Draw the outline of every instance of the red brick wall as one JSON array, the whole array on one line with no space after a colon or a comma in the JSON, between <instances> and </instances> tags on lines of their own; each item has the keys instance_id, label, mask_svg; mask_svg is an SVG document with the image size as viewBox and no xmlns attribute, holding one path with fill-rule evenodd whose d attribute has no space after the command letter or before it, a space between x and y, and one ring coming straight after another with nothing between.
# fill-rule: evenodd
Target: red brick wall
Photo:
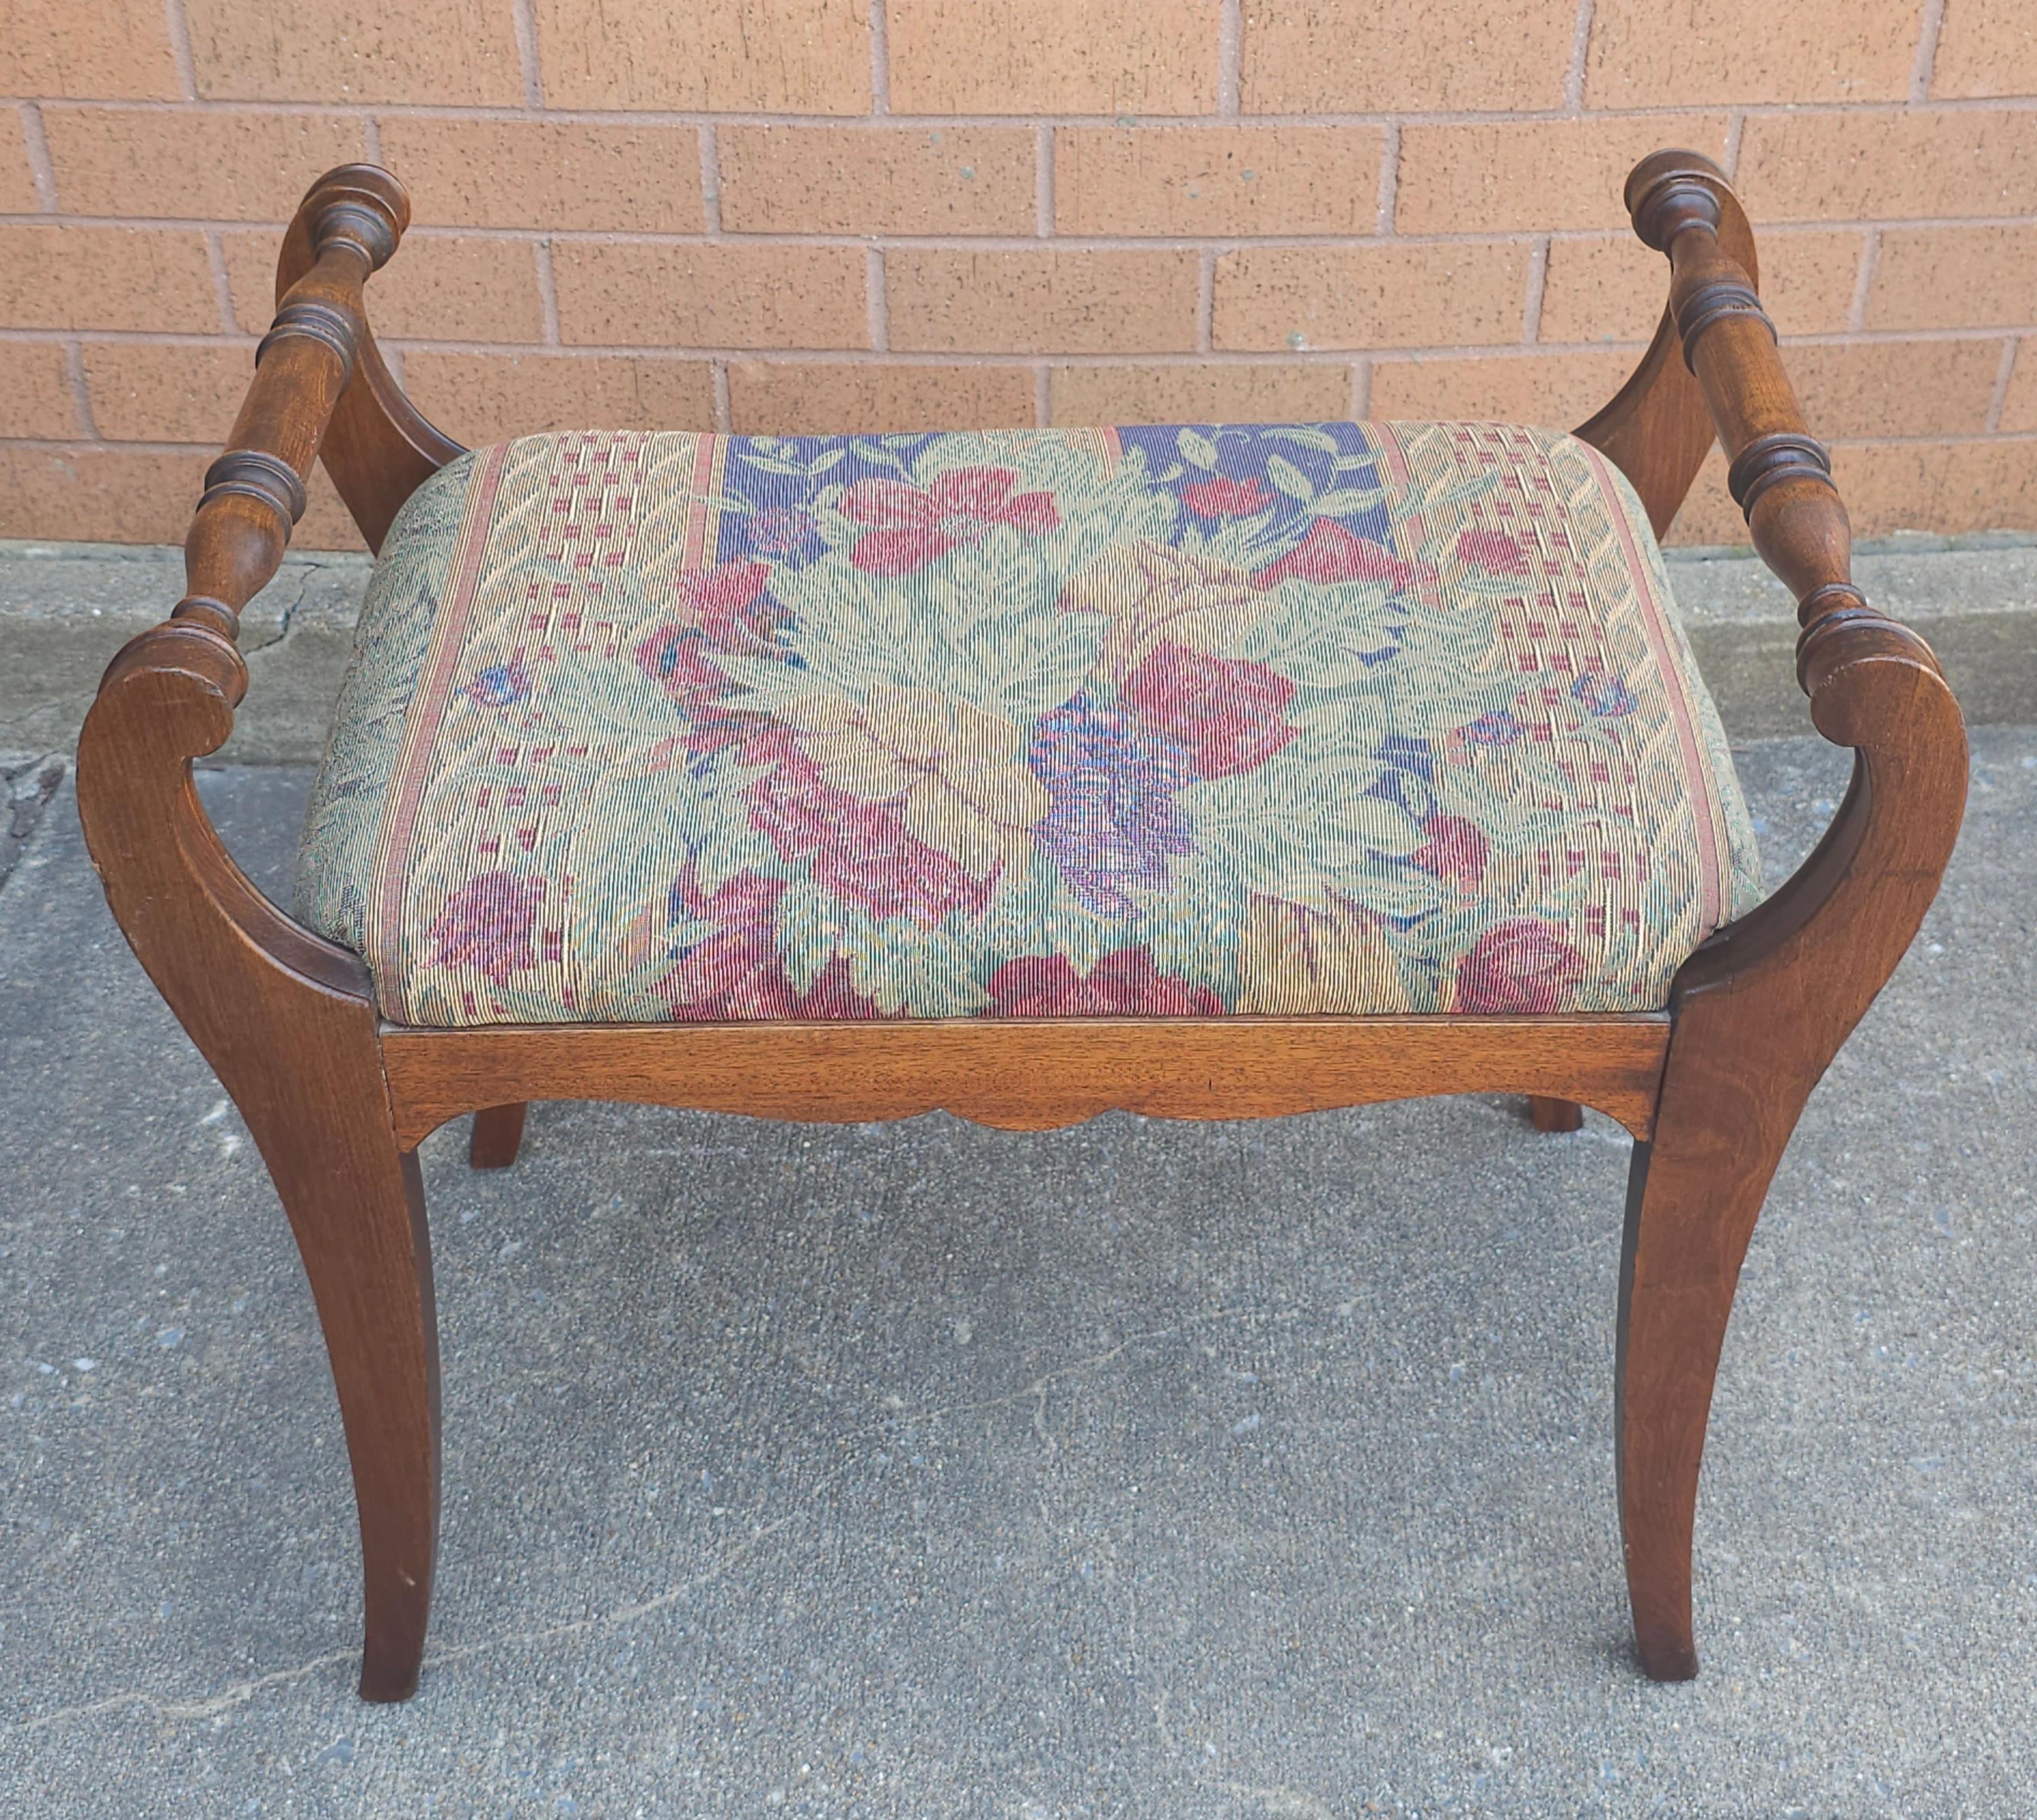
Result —
<instances>
[{"instance_id":1,"label":"red brick wall","mask_svg":"<svg viewBox=\"0 0 2037 1820\"><path fill-rule=\"evenodd\" d=\"M1861 531L2037 526L2037 6L2018 0L7 0L0 20L0 532L161 541L180 538L202 465L229 425L268 304L279 227L309 178L335 161L375 157L410 185L418 225L370 293L371 317L424 408L465 440L567 423L784 430L1267 416L1491 414L1574 422L1604 402L1630 368L1661 307L1665 270L1623 230L1617 191L1633 159L1661 144L1693 145L1723 159L1762 228L1764 285L1814 427L1829 438ZM1740 526L1713 474L1685 512L1681 538L1727 541ZM351 542L343 516L321 490L300 542Z\"/></svg>"}]
</instances>

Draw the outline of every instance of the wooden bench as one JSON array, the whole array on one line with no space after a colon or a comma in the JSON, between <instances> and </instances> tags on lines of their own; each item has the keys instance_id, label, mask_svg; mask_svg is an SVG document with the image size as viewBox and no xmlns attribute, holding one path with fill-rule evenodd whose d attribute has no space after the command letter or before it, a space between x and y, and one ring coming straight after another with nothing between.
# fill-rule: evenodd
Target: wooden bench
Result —
<instances>
[{"instance_id":1,"label":"wooden bench","mask_svg":"<svg viewBox=\"0 0 2037 1820\"><path fill-rule=\"evenodd\" d=\"M1670 263L1669 306L1647 354L1619 395L1570 440L1490 427L1317 426L1278 446L1269 432L1192 428L956 444L597 438L485 451L441 477L466 452L426 422L392 380L365 321L363 287L395 251L410 213L400 185L365 164L315 184L288 230L278 314L187 540L188 592L111 663L83 734L78 787L92 853L114 914L161 993L232 1094L265 1158L293 1229L320 1312L353 1463L364 1546L364 1694L406 1697L424 1648L437 1532L439 1361L421 1140L473 1113L472 1161L500 1168L514 1159L531 1098L638 1101L772 1117L856 1121L945 1108L1013 1129L1066 1124L1110 1108L1180 1119L1264 1116L1432 1093L1530 1095L1545 1131L1573 1128L1580 1103L1602 1108L1635 1138L1617 1323L1619 1498L1642 1665L1659 1679L1695 1675L1691 1588L1693 1511L1709 1401L1740 1263L1774 1170L1809 1092L1907 948L1939 882L1960 823L1967 767L1962 719L1930 650L1869 605L1849 579L1849 527L1823 451L1807 432L1758 293L1748 221L1720 172L1696 154L1664 152L1633 172L1625 195L1638 236ZM448 571L414 666L446 644L460 588L510 614L508 643L434 697L432 713L525 716L575 663L672 704L674 732L603 813L713 787L754 751L755 806L795 772L809 795L787 810L739 927L707 862L658 874L644 916L603 946L596 919L546 921L569 885L518 870L517 842L594 837L504 812L470 777L462 810L493 869L465 907L411 898L390 860L401 806L369 803L368 885L330 892L323 931L268 901L235 867L192 784L192 763L226 741L248 671L236 644L238 614L273 576L320 458L371 547ZM1589 806L1523 797L1510 889L1582 905L1555 963L1507 958L1518 908L1478 958L1446 949L1428 894L1453 904L1498 890L1483 836L1434 805L1466 778L1517 778L1556 739L1640 766L1619 720L1639 689L1691 688L1670 640L1634 681L1552 652L1612 635L1597 623L1551 629L1588 591L1566 598L1563 512L1618 528L1630 481L1646 521L1614 592L1649 589L1658 534L1676 512L1717 435L1756 549L1801 602L1800 675L1814 727L1856 754L1853 784L1822 843L1757 908L1663 884L1670 838L1626 848ZM1178 529L1124 547L1172 565L1166 636L1102 557L1095 600L1064 586L1020 629L1050 642L1064 632L1113 680L1084 685L1083 723L1034 720L1017 747L979 707L892 738L814 697L772 709L774 671L818 610L808 598L824 573L885 590L1015 561L1027 538L1075 536L1074 495L1027 480L1048 467L1132 512L1159 497ZM1377 904L1313 885L1244 899L1251 940L1274 942L1263 981L1228 911L1166 908L1222 793L1269 750L1340 737L1330 708L1305 725L1291 679L1230 633L1275 604L1384 617L1378 651L1332 653L1359 690L1452 607L1522 640L1543 639L1517 707L1404 740L1327 788L1348 877L1383 880ZM601 512L636 514L635 474L747 463L812 556L615 555ZM872 885L821 965L786 957L819 938L771 908L844 857L814 803L905 843L924 875L907 908L871 907ZM880 935L910 959L1041 862L1039 914L1094 950L1015 959L989 933L933 987L886 982L869 951ZM1118 741L1138 722L1147 809L1162 818L1128 861L1083 794L1102 772L1052 740ZM584 542L540 523L515 562L489 543L478 489L527 474ZM550 602L599 619L603 577L678 574L687 611L572 636ZM1654 890L1684 936L1654 969L1585 958ZM1575 492L1524 517L1483 517L1442 483ZM1532 812L1596 831L1573 844L1606 878L1566 882ZM1685 753L1690 785L1737 803L1729 763ZM1254 568L1219 555L1291 524L1289 553ZM362 662L372 670L402 603L372 598ZM431 777L402 836L414 870L433 827ZM421 707L345 740L421 739ZM523 622L489 592L554 579ZM1111 930L1174 930L1172 965ZM711 515L738 509L713 484L676 486ZM1466 674L1478 689L1512 685L1480 657ZM753 502L739 533L763 550L765 520Z\"/></svg>"}]
</instances>

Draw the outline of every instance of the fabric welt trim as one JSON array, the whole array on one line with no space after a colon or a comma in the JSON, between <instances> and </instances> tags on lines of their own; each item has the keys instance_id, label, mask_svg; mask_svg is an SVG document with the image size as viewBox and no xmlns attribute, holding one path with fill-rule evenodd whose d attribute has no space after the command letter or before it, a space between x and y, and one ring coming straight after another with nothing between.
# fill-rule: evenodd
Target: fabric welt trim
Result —
<instances>
[{"instance_id":1,"label":"fabric welt trim","mask_svg":"<svg viewBox=\"0 0 2037 1820\"><path fill-rule=\"evenodd\" d=\"M1593 445L1579 441L1618 530L1651 651L1665 689L1694 807L1700 879L1700 940L1725 921L1726 861L1722 850L1724 809L1703 750L1689 681L1676 657L1673 632L1666 619L1667 606L1655 586L1653 572L1638 546L1627 511L1600 452Z\"/></svg>"},{"instance_id":2,"label":"fabric welt trim","mask_svg":"<svg viewBox=\"0 0 2037 1820\"><path fill-rule=\"evenodd\" d=\"M409 709L389 810L374 861L372 926L367 932L379 980L406 980L402 961L411 843L432 773L430 761L465 650L465 632L494 521L494 503L515 444L504 443L488 449L471 481L457 542L448 595L441 605L418 689ZM399 1020L409 1018L407 1000L393 1008Z\"/></svg>"}]
</instances>

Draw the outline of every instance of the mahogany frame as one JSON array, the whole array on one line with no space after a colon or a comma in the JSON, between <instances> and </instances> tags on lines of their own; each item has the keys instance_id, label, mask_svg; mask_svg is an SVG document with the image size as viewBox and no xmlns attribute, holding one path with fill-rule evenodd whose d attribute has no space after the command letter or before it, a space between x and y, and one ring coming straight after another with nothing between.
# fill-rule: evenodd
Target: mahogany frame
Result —
<instances>
[{"instance_id":1,"label":"mahogany frame","mask_svg":"<svg viewBox=\"0 0 2037 1820\"><path fill-rule=\"evenodd\" d=\"M462 451L415 410L383 364L365 316L364 281L392 255L409 221L408 198L394 176L368 164L334 169L311 187L279 259L277 313L225 454L211 466L187 542L187 593L170 616L114 658L82 732L77 774L82 822L115 917L148 972L236 1102L268 1165L297 1240L324 1330L355 1475L365 1589L362 1696L399 1701L414 1690L424 1647L438 1526L440 1439L436 1301L415 1146L446 1120L472 1111L477 1166L512 1161L530 1097L626 1100L797 1120L893 1119L938 1107L1011 1130L1049 1128L1117 1107L1176 1119L1264 1116L1440 1093L1525 1093L1544 1129L1574 1128L1581 1101L1616 1118L1635 1138L1620 1278L1616 1422L1619 1507L1638 1656L1657 1679L1695 1674L1690 1594L1692 1518L1712 1386L1740 1263L1771 1176L1808 1093L1909 944L1937 888L1960 823L1967 768L1963 723L1935 659L1922 639L1869 606L1850 579L1850 527L1823 451L1808 434L1758 296L1752 232L1721 172L1698 153L1663 151L1634 169L1625 197L1638 237L1670 260L1669 307L1632 379L1579 432L1626 472L1661 534L1676 513L1717 434L1756 549L1801 602L1798 673L1817 730L1855 753L1852 785L1816 851L1760 908L1714 935L1676 974L1666 1011L1652 1015L402 1029L380 1019L362 961L300 927L250 883L225 851L192 787L192 762L223 745L248 678L236 640L240 610L274 575L320 458L372 549L416 485Z\"/></svg>"}]
</instances>

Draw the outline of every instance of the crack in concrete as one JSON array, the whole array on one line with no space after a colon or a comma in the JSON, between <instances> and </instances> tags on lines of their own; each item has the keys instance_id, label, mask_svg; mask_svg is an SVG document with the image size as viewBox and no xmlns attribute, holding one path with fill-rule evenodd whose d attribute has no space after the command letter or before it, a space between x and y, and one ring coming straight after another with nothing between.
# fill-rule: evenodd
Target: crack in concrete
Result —
<instances>
[{"instance_id":1,"label":"crack in concrete","mask_svg":"<svg viewBox=\"0 0 2037 1820\"><path fill-rule=\"evenodd\" d=\"M274 633L259 644L240 643L244 660L283 644L289 634L295 614L304 602L313 573L318 572L320 565L294 565L287 571L295 583L293 593L279 612ZM272 581L270 586L274 587L277 582Z\"/></svg>"},{"instance_id":2,"label":"crack in concrete","mask_svg":"<svg viewBox=\"0 0 2037 1820\"><path fill-rule=\"evenodd\" d=\"M662 1592L613 1610L544 1626L433 1647L426 1652L425 1668L475 1656L496 1649L542 1644L633 1623L667 1610L727 1576L762 1549L777 1533L800 1517L862 1458L859 1452L822 1473L799 1498L773 1520L758 1527L701 1572ZM248 1703L263 1692L361 1659L358 1648L326 1652L293 1666L236 1682L209 1696L180 1700L137 1689L59 1709L0 1728L0 1736L32 1734L67 1722L139 1707L165 1720L193 1722L214 1719ZM1235 1316L1237 1308L1215 1309L1166 1328L1134 1332L1105 1349L1045 1372L1018 1389L997 1396L917 1410L903 1408L888 1410L851 1435L850 1445L876 1439L904 1423L933 1422L1033 1403L1041 1410L1054 1384L1116 1361L1136 1345L1172 1338ZM1298 1310L1272 1316L1275 1321L1298 1319Z\"/></svg>"},{"instance_id":3,"label":"crack in concrete","mask_svg":"<svg viewBox=\"0 0 2037 1820\"><path fill-rule=\"evenodd\" d=\"M0 759L0 783L6 785L8 817L5 827L0 827L0 889L3 890L63 780L69 766L62 753L48 753L36 757L17 756Z\"/></svg>"}]
</instances>

